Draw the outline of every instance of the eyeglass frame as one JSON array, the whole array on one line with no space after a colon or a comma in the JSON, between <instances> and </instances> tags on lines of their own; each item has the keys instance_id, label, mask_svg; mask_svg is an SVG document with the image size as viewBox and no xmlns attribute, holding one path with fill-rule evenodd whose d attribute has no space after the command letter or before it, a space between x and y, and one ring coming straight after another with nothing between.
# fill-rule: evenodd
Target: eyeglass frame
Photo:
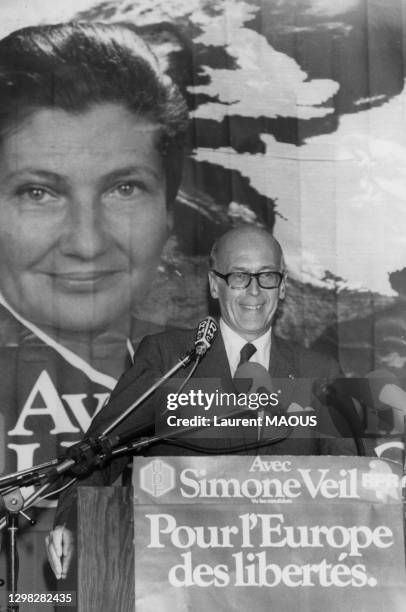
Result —
<instances>
[{"instance_id":1,"label":"eyeglass frame","mask_svg":"<svg viewBox=\"0 0 406 612\"><path fill-rule=\"evenodd\" d=\"M253 278L255 278L259 287L266 290L278 289L281 285L285 274L279 271L271 270L267 270L260 272L253 273L246 271L236 271L225 274L223 274L213 269L209 269L213 274L222 279L226 282L227 286L233 289L238 290L242 290L247 289L250 285ZM264 287L261 283L259 277L263 274L269 273L270 272L279 276L279 281L278 285L271 287ZM243 274L249 276L248 284L244 287L232 287L229 283L229 277L234 274Z\"/></svg>"}]
</instances>

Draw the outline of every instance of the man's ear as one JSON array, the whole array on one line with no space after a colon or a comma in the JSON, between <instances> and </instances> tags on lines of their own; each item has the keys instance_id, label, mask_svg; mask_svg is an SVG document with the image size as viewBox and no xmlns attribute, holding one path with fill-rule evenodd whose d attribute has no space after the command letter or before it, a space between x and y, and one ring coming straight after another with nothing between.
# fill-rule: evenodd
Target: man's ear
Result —
<instances>
[{"instance_id":1,"label":"man's ear","mask_svg":"<svg viewBox=\"0 0 406 612\"><path fill-rule=\"evenodd\" d=\"M287 274L286 271L283 275L283 276L279 289L279 298L280 300L284 300L285 299L286 289L286 284Z\"/></svg>"},{"instance_id":2,"label":"man's ear","mask_svg":"<svg viewBox=\"0 0 406 612\"><path fill-rule=\"evenodd\" d=\"M216 276L214 275L212 271L209 271L208 274L209 285L211 297L214 299L218 299L218 288L217 284L218 280Z\"/></svg>"}]
</instances>

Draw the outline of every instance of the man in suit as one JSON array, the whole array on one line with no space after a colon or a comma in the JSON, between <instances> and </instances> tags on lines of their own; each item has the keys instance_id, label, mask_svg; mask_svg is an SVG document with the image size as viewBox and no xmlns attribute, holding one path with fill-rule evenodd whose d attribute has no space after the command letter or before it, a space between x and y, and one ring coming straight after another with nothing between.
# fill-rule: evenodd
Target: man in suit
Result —
<instances>
[{"instance_id":1,"label":"man in suit","mask_svg":"<svg viewBox=\"0 0 406 612\"><path fill-rule=\"evenodd\" d=\"M321 419L327 413L314 393L315 380L331 380L340 374L336 363L279 338L272 333L272 325L279 302L285 295L286 272L281 247L268 231L257 227L244 226L229 231L217 241L212 250L209 280L211 296L218 301L220 312L219 333L207 355L201 361L184 391L198 388L211 391L236 392L233 378L239 366L245 362L257 363L270 374L269 385L273 384L279 393L281 406L286 413L313 408ZM354 452L353 445L332 437L320 437L314 428L294 428L286 425L264 434L257 427L221 428L221 437L213 433L213 428L208 432L193 432L172 442L162 441L146 448L142 453L155 455L220 453L311 454L346 454ZM88 434L100 433L138 397L173 366L193 345L195 332L188 330L174 330L143 338L135 357L134 366L123 375L109 401L92 423ZM56 526L48 541L49 558L57 577L65 577L72 552L72 539L74 492L68 491L60 500L56 517ZM155 426L166 414L168 392L176 392L181 381L178 377L149 398L124 422L113 431L119 434L133 429L140 435L152 435L155 431ZM104 470L97 470L84 480L86 485L107 485L112 483L128 463L128 458L113 460ZM230 413L229 408L218 404L210 409L218 415ZM190 365L179 377L184 378L190 370Z\"/></svg>"}]
</instances>

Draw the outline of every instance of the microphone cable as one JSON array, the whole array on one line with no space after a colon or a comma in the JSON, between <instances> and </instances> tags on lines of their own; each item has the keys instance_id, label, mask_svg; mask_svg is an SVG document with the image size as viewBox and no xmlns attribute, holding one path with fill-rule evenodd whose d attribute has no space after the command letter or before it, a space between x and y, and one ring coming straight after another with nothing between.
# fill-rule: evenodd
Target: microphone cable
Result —
<instances>
[{"instance_id":1,"label":"microphone cable","mask_svg":"<svg viewBox=\"0 0 406 612\"><path fill-rule=\"evenodd\" d=\"M268 445L272 445L285 440L289 437L293 430L293 427L289 427L289 432L282 436L279 436L275 438L259 440L257 441L225 448L217 448L213 449L172 439L164 439L160 441L170 445L175 446L196 452L203 455L217 455L237 453L241 451L258 449Z\"/></svg>"}]
</instances>

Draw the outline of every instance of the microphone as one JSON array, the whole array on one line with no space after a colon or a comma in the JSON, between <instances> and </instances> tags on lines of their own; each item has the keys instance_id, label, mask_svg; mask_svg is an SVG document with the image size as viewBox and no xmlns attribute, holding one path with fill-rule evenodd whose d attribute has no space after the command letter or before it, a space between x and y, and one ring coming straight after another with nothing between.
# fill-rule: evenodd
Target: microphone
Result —
<instances>
[{"instance_id":1,"label":"microphone","mask_svg":"<svg viewBox=\"0 0 406 612\"><path fill-rule=\"evenodd\" d=\"M274 391L274 385L269 372L261 365L255 362L245 362L237 368L233 379L233 383L238 393L249 394L264 394L276 396L280 394ZM274 414L278 413L282 414L284 410L280 404L278 398L277 403L272 404ZM260 414L264 414L264 410L269 411L269 404L264 408L263 406L257 410Z\"/></svg>"},{"instance_id":2,"label":"microphone","mask_svg":"<svg viewBox=\"0 0 406 612\"><path fill-rule=\"evenodd\" d=\"M237 368L233 378L234 385L239 393L272 393L273 385L271 377L268 371L260 364L253 362L245 362Z\"/></svg>"},{"instance_id":3,"label":"microphone","mask_svg":"<svg viewBox=\"0 0 406 612\"><path fill-rule=\"evenodd\" d=\"M371 393L374 407L378 410L385 410L388 406L393 410L394 425L397 430L403 432L404 428L404 419L406 416L406 392L399 386L399 382L396 376L391 372L383 370L374 370L367 374L366 377L370 385Z\"/></svg>"},{"instance_id":4,"label":"microphone","mask_svg":"<svg viewBox=\"0 0 406 612\"><path fill-rule=\"evenodd\" d=\"M360 385L366 387L365 379L345 378L338 378L330 382L326 383L318 381L313 385L313 394L317 397L321 404L326 406L327 410L319 426L319 431L324 434L331 435L337 435L337 433L343 438L351 437L356 443L358 454L362 456L366 454L363 446L362 437L365 432L365 426L363 410L359 403L354 402L354 397L360 390Z\"/></svg>"},{"instance_id":5,"label":"microphone","mask_svg":"<svg viewBox=\"0 0 406 612\"><path fill-rule=\"evenodd\" d=\"M277 394L274 390L274 385L272 379L268 370L261 365L255 362L245 362L237 368L233 378L233 383L238 393L251 394L266 394L270 397ZM264 444L272 444L287 438L292 434L293 428L288 423L282 426L274 427L267 425L264 420L262 424L257 431L257 448L259 448ZM276 404L262 406L255 408L257 415L264 419L265 413L272 411L273 416L281 416L285 412L284 408L280 405L278 399ZM275 431L279 434L275 438Z\"/></svg>"},{"instance_id":6,"label":"microphone","mask_svg":"<svg viewBox=\"0 0 406 612\"><path fill-rule=\"evenodd\" d=\"M393 426L401 433L404 429L404 417L406 417L406 392L400 387L399 382L395 375L388 371L382 370L373 370L363 378L343 378L337 379L326 389L333 400L338 400L341 410L346 404L348 412L352 413L352 422L358 422L360 433L364 433L362 422L368 415L380 413L388 415L390 409L393 420ZM355 402L359 402L361 406L357 406ZM368 423L371 418L367 418Z\"/></svg>"},{"instance_id":7,"label":"microphone","mask_svg":"<svg viewBox=\"0 0 406 612\"><path fill-rule=\"evenodd\" d=\"M194 348L196 356L200 358L203 357L212 345L216 336L218 329L217 323L213 317L207 316L199 323L196 335L195 346Z\"/></svg>"},{"instance_id":8,"label":"microphone","mask_svg":"<svg viewBox=\"0 0 406 612\"><path fill-rule=\"evenodd\" d=\"M383 370L373 370L366 375L366 379L369 381L372 395L372 397L378 399L378 410L379 408L379 403L386 404L394 409L403 412L406 416L406 392L399 386L399 382L396 376L391 372Z\"/></svg>"},{"instance_id":9,"label":"microphone","mask_svg":"<svg viewBox=\"0 0 406 612\"><path fill-rule=\"evenodd\" d=\"M406 416L406 392L399 386L399 382L396 376L390 372L385 370L373 370L367 374L362 378L345 378L337 379L333 384L339 383L340 392L347 397L351 396L359 401L372 407L377 410L386 410L388 406L405 414Z\"/></svg>"}]
</instances>

